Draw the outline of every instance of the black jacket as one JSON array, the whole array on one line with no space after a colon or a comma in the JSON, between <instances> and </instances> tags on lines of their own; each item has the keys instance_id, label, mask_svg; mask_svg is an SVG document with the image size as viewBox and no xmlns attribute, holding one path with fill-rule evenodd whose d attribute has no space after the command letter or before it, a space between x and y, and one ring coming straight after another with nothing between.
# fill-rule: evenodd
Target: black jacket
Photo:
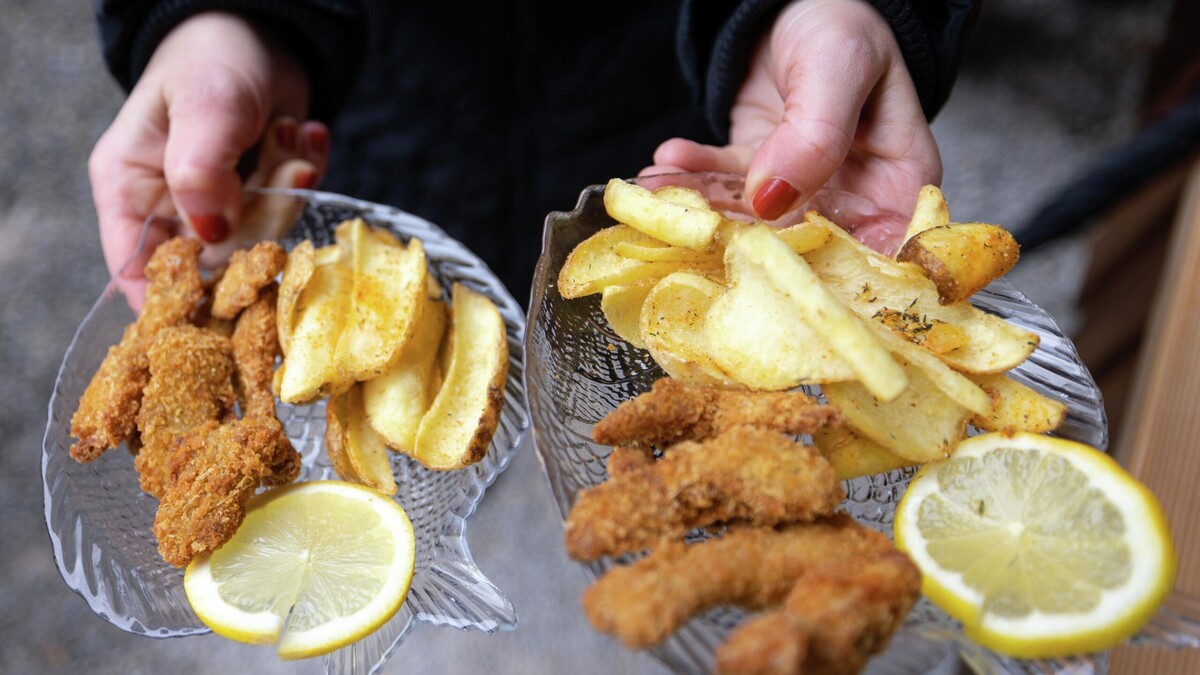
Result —
<instances>
[{"instance_id":1,"label":"black jacket","mask_svg":"<svg viewBox=\"0 0 1200 675\"><path fill-rule=\"evenodd\" d=\"M313 117L333 121L333 156L323 188L396 206L437 223L478 253L520 299L526 298L547 212L572 209L581 188L618 176L631 176L648 163L658 142L677 135L711 143L725 140L730 105L747 67L751 49L784 0L650 2L615 0L587 5L550 1L475 3L468 11L455 3L354 0L96 0L98 24L106 62L122 87L130 89L166 32L189 15L211 9L238 11L274 31L301 60L311 79ZM961 51L963 36L978 7L971 1L871 0L895 31L927 116L932 117L948 96Z\"/></svg>"}]
</instances>

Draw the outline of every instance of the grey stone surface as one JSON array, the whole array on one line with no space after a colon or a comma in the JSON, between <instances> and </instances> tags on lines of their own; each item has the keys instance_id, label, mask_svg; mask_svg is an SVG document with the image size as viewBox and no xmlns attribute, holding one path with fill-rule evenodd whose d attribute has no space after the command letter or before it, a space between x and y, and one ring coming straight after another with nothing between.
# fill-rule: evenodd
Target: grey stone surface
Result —
<instances>
[{"instance_id":1,"label":"grey stone surface","mask_svg":"<svg viewBox=\"0 0 1200 675\"><path fill-rule=\"evenodd\" d=\"M278 663L270 649L245 646L211 636L161 641L124 633L94 615L58 576L43 520L39 456L47 404L61 357L77 326L106 281L86 174L89 149L118 110L122 96L101 66L89 3L60 0L5 0L0 5L0 374L0 591L0 673L321 672L319 662ZM1143 65L1161 30L1166 1L1129 2L1010 0L990 3L953 97L934 125L946 161L945 190L956 219L990 221L1017 228L1052 190L1129 132ZM585 576L562 553L559 526L531 447L526 447L489 493L467 528L477 563L513 599L522 620L518 631L490 636L419 626L388 665L388 672L662 672L655 663L591 632L578 607ZM1019 285L1062 318L1070 319L1073 273L1084 260L1069 242L1040 263L1031 257L1015 271Z\"/></svg>"}]
</instances>

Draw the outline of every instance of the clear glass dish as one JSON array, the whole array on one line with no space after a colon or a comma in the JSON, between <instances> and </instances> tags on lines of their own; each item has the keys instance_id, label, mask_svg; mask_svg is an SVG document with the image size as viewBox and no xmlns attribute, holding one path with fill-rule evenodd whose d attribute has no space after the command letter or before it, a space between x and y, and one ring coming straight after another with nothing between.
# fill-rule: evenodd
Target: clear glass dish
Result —
<instances>
[{"instance_id":1,"label":"clear glass dish","mask_svg":"<svg viewBox=\"0 0 1200 675\"><path fill-rule=\"evenodd\" d=\"M485 490L508 465L529 426L523 382L525 316L504 286L474 254L435 225L397 209L327 193L274 189L269 200L289 202L299 218L280 242L288 249L306 237L318 245L332 242L334 226L346 218L361 217L375 225L388 228L404 239L421 238L432 271L447 293L452 282L461 281L495 301L507 326L510 360L504 410L490 448L482 461L462 471L432 472L402 454L390 455L399 490L396 499L410 515L416 535L415 573L406 603L377 633L324 657L327 672L353 674L377 671L400 644L414 620L436 625L489 632L515 629L518 620L511 601L475 566L465 538L466 521L481 501ZM50 403L42 457L46 522L58 566L66 583L81 595L96 614L125 631L156 637L184 636L209 632L192 611L183 590L183 571L162 561L151 529L158 501L141 492L130 452L120 448L87 465L70 459L70 420L82 393L110 345L115 344L134 317L123 296L110 284L83 321L64 357ZM304 463L299 481L336 477L323 450L324 404L306 406L278 405L277 412Z\"/></svg>"},{"instance_id":2,"label":"clear glass dish","mask_svg":"<svg viewBox=\"0 0 1200 675\"><path fill-rule=\"evenodd\" d=\"M526 341L526 381L536 447L550 490L564 518L581 489L603 482L609 448L591 441L592 425L623 401L649 389L653 381L664 375L646 351L634 348L611 331L600 310L599 295L566 301L555 288L558 274L569 252L588 235L615 223L604 210L602 184L585 188L573 212L549 214L545 227L542 253L535 275ZM972 298L975 305L1039 334L1041 347L1012 374L1015 379L1069 404L1069 415L1057 434L1107 450L1107 423L1098 388L1069 341L1050 317L1005 280L999 280ZM992 653L963 638L960 625L922 597L887 651L870 662L867 672L876 675L924 674L956 653L979 673L1103 673L1108 669L1105 653L1052 661L1017 661ZM681 673L711 672L713 651L746 615L740 610L720 608L697 617L651 654L673 671ZM862 522L890 535L894 508L915 471L908 469L847 481L845 509ZM652 189L668 183L698 189L717 207L733 215L749 213L742 194L743 176L707 173L663 175L635 180ZM847 229L898 215L883 212L863 198L843 192L823 191L802 207L778 219L786 222L803 209L814 208ZM1138 639L1174 646L1200 646L1200 612L1167 607ZM607 559L583 564L594 579L621 561Z\"/></svg>"}]
</instances>

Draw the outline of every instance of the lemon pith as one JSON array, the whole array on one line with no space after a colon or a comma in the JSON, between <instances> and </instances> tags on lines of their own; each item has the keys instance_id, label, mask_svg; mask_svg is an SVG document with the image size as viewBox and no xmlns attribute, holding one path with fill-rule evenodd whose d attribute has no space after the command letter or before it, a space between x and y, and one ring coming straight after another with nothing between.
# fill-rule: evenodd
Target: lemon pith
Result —
<instances>
[{"instance_id":1,"label":"lemon pith","mask_svg":"<svg viewBox=\"0 0 1200 675\"><path fill-rule=\"evenodd\" d=\"M278 641L280 658L295 659L326 653L364 637L386 622L402 604L411 582L415 553L415 543L411 523L399 504L369 489L338 481L316 481L273 490L253 499L237 535L213 555L196 559L187 569L184 588L196 614L218 634L244 642L267 643Z\"/></svg>"},{"instance_id":2,"label":"lemon pith","mask_svg":"<svg viewBox=\"0 0 1200 675\"><path fill-rule=\"evenodd\" d=\"M1158 500L1109 457L1083 444L1035 434L986 434L961 442L951 459L926 465L914 478L897 509L895 527L896 544L911 555L924 574L923 591L934 602L963 623L967 636L998 652L1024 658L1048 657L1108 649L1138 631L1150 618L1171 588L1176 562L1169 532Z\"/></svg>"}]
</instances>

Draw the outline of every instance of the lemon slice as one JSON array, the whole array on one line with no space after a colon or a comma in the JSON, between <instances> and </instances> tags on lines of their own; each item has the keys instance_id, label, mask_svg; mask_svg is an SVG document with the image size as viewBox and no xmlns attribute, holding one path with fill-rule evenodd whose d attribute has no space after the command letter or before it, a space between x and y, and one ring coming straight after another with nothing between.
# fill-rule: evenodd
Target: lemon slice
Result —
<instances>
[{"instance_id":1,"label":"lemon slice","mask_svg":"<svg viewBox=\"0 0 1200 675\"><path fill-rule=\"evenodd\" d=\"M245 520L233 538L210 556L196 557L186 570L184 584L187 597L198 617L218 634L244 643L278 643L278 655L284 659L306 658L326 653L371 634L397 612L408 592L414 570L415 540L411 522L401 506L391 499L365 487L338 481L318 481L288 485L251 498Z\"/></svg>"},{"instance_id":2,"label":"lemon slice","mask_svg":"<svg viewBox=\"0 0 1200 675\"><path fill-rule=\"evenodd\" d=\"M898 505L894 525L896 545L911 556L923 573L923 592L936 604L964 624L964 634L986 647L1017 658L1044 658L1104 650L1122 642L1147 623L1172 587L1177 562L1164 514L1155 497L1108 456L1088 446L1052 437L1025 433L1008 436L996 432L963 440L950 458L926 465L916 476Z\"/></svg>"}]
</instances>

